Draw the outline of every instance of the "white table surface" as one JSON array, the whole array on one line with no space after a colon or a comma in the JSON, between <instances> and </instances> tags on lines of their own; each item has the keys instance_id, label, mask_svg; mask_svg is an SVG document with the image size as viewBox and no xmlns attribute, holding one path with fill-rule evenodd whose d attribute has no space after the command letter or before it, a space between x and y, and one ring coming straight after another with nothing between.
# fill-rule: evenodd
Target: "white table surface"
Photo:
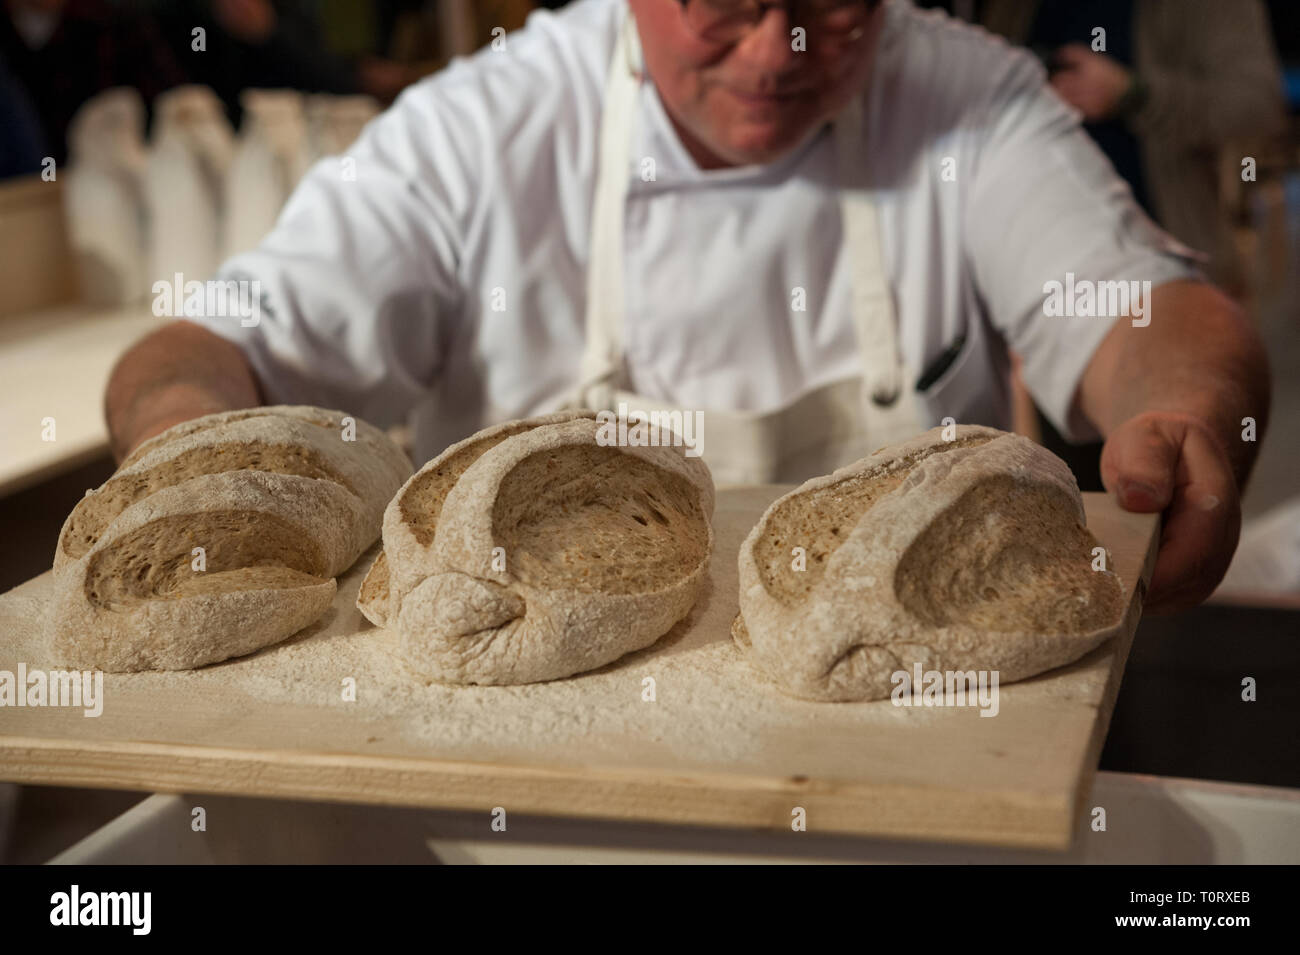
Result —
<instances>
[{"instance_id":1,"label":"white table surface","mask_svg":"<svg viewBox=\"0 0 1300 955\"><path fill-rule=\"evenodd\" d=\"M108 310L79 305L66 306L0 319L0 496L31 486L96 458L108 449L108 435L103 416L103 396L109 374L118 357L138 338L172 319L155 317L147 303ZM55 441L43 440L43 419L55 418Z\"/></svg>"}]
</instances>

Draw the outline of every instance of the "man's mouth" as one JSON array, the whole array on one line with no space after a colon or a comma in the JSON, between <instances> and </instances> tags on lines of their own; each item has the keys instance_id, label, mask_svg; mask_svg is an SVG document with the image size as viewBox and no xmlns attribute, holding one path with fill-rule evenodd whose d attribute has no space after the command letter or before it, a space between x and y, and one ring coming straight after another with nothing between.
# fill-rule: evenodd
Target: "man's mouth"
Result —
<instances>
[{"instance_id":1,"label":"man's mouth","mask_svg":"<svg viewBox=\"0 0 1300 955\"><path fill-rule=\"evenodd\" d=\"M755 106L782 106L804 99L809 95L809 91L805 89L785 90L766 92L750 91L729 87L727 91L744 104Z\"/></svg>"}]
</instances>

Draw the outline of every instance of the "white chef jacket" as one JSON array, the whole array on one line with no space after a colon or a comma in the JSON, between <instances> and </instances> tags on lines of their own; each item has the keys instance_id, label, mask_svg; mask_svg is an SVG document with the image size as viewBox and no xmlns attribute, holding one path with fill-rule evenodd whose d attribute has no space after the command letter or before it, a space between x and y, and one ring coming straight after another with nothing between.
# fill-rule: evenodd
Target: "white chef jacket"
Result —
<instances>
[{"instance_id":1,"label":"white chef jacket","mask_svg":"<svg viewBox=\"0 0 1300 955\"><path fill-rule=\"evenodd\" d=\"M271 401L338 407L385 426L413 414L418 461L491 422L554 410L573 396L584 339L585 281L604 81L625 0L583 0L555 13L538 11L497 50L486 48L408 89L341 158L323 160L309 170L261 246L226 263L221 277L259 280L263 313L256 328L216 315L196 319L243 349ZM1198 275L1190 251L1151 225L1069 108L1050 90L1037 60L977 28L891 0L864 109L865 135L884 258L898 318L901 361L916 377L959 339L965 342L955 361L921 397L931 424L950 414L956 421L1008 427L1007 346L1020 353L1026 384L1055 426L1077 440L1096 435L1071 406L1079 377L1115 318L1046 316L1043 285L1065 279L1163 281ZM683 408L764 411L786 405L811 389L860 373L829 127L772 164L701 171L680 142L652 83L641 86L624 225L626 360L632 390Z\"/></svg>"}]
</instances>

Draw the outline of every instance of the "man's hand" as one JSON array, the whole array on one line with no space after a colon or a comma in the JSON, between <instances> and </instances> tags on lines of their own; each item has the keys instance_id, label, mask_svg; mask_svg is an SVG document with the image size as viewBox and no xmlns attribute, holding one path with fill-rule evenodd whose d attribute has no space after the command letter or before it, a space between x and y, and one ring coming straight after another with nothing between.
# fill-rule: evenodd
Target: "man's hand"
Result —
<instances>
[{"instance_id":1,"label":"man's hand","mask_svg":"<svg viewBox=\"0 0 1300 955\"><path fill-rule=\"evenodd\" d=\"M1213 286L1194 280L1177 280L1154 287L1149 305L1150 324L1144 327L1118 320L1098 347L1081 381L1078 396L1080 410L1107 439L1101 461L1101 479L1126 510L1164 513L1162 538L1147 603L1151 610L1168 612L1193 605L1210 594L1230 564L1240 531L1240 491L1246 482L1259 444L1242 431L1249 419L1253 437L1264 438L1270 406L1269 368L1261 340L1240 309Z\"/></svg>"},{"instance_id":2,"label":"man's hand","mask_svg":"<svg viewBox=\"0 0 1300 955\"><path fill-rule=\"evenodd\" d=\"M1147 412L1125 422L1108 437L1101 458L1101 477L1108 491L1115 493L1122 508L1137 512L1164 512L1159 553L1144 608L1153 613L1169 613L1198 604L1212 593L1227 570L1239 536L1241 521L1238 486L1229 459L1207 424L1189 415L1165 412Z\"/></svg>"},{"instance_id":3,"label":"man's hand","mask_svg":"<svg viewBox=\"0 0 1300 955\"><path fill-rule=\"evenodd\" d=\"M1097 122L1111 118L1117 113L1121 102L1133 83L1133 74L1114 58L1094 52L1083 44L1068 44L1055 52L1055 65L1059 68L1052 74L1051 84L1065 101L1082 112L1086 121Z\"/></svg>"}]
</instances>

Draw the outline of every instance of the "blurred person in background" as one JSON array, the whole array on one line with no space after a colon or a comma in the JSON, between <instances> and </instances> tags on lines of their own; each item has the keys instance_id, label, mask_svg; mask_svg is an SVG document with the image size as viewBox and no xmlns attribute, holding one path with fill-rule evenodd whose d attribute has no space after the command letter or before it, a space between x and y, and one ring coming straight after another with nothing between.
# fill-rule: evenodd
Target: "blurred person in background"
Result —
<instances>
[{"instance_id":1,"label":"blurred person in background","mask_svg":"<svg viewBox=\"0 0 1300 955\"><path fill-rule=\"evenodd\" d=\"M102 0L0 0L0 59L23 87L39 118L48 153L60 164L67 156L66 131L73 116L82 104L99 92L117 86L133 86L149 105L157 95L186 80L155 24L149 17L129 8Z\"/></svg>"},{"instance_id":2,"label":"blurred person in background","mask_svg":"<svg viewBox=\"0 0 1300 955\"><path fill-rule=\"evenodd\" d=\"M155 0L151 8L175 54L192 82L209 86L221 98L233 123L238 126L242 111L240 95L244 89L292 89L310 93L369 94L385 104L391 102L402 89L420 77L417 69L372 53L353 58L337 55L326 47L319 3L299 0ZM205 31L204 49L195 51L193 32L198 27ZM360 5L352 11L368 17L375 11Z\"/></svg>"},{"instance_id":3,"label":"blurred person in background","mask_svg":"<svg viewBox=\"0 0 1300 955\"><path fill-rule=\"evenodd\" d=\"M39 119L24 87L7 69L0 57L0 179L34 174L40 172L43 158L47 155Z\"/></svg>"},{"instance_id":4,"label":"blurred person in background","mask_svg":"<svg viewBox=\"0 0 1300 955\"><path fill-rule=\"evenodd\" d=\"M1280 135L1285 121L1283 81L1265 7L1259 0L983 0L979 19L987 28L1035 51L1049 67L1051 86L1084 117L1084 127L1132 189L1136 200L1172 235L1209 256L1208 274L1224 289L1239 297L1247 291L1244 269L1222 197L1220 169L1226 147Z\"/></svg>"}]
</instances>

